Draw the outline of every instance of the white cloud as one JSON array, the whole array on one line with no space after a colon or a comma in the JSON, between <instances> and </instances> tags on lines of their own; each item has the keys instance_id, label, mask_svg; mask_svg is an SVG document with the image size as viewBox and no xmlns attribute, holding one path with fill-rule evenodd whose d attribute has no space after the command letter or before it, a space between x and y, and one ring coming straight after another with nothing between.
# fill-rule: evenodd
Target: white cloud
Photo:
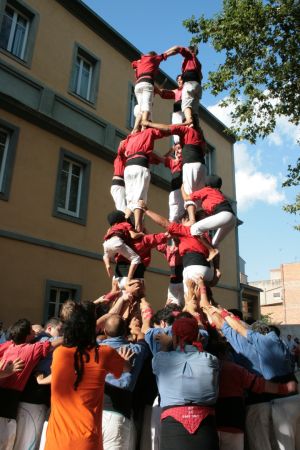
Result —
<instances>
[{"instance_id":1,"label":"white cloud","mask_svg":"<svg viewBox=\"0 0 300 450\"><path fill-rule=\"evenodd\" d=\"M236 190L238 206L238 210L245 210L250 208L257 202L262 202L273 205L282 202L285 198L284 194L283 194L278 186L279 182L279 178L269 173L268 173L257 170L256 156L250 156L246 144L238 143L234 147L236 171Z\"/></svg>"}]
</instances>

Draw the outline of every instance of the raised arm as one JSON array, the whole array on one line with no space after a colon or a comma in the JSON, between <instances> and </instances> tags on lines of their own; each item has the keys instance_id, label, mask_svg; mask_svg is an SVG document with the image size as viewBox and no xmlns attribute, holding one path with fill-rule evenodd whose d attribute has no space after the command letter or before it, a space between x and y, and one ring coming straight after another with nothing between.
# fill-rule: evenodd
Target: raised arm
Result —
<instances>
[{"instance_id":1,"label":"raised arm","mask_svg":"<svg viewBox=\"0 0 300 450\"><path fill-rule=\"evenodd\" d=\"M167 229L170 224L169 220L150 210L149 210L145 207L144 206L145 214L149 217L157 224L161 226L166 229Z\"/></svg>"},{"instance_id":2,"label":"raised arm","mask_svg":"<svg viewBox=\"0 0 300 450\"><path fill-rule=\"evenodd\" d=\"M167 56L171 56L177 54L180 48L179 46L174 46L172 47L163 53Z\"/></svg>"},{"instance_id":3,"label":"raised arm","mask_svg":"<svg viewBox=\"0 0 300 450\"><path fill-rule=\"evenodd\" d=\"M159 123L154 123L147 120L142 120L142 126L144 126L150 128L154 128L161 131L171 131L170 126L172 125L168 125Z\"/></svg>"}]
</instances>

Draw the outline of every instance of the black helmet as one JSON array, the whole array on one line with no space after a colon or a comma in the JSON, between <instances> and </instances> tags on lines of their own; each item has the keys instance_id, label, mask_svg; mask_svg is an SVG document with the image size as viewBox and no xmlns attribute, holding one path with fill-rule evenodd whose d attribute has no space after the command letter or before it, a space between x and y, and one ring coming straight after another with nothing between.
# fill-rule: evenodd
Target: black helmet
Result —
<instances>
[{"instance_id":1,"label":"black helmet","mask_svg":"<svg viewBox=\"0 0 300 450\"><path fill-rule=\"evenodd\" d=\"M222 178L216 175L210 175L206 177L206 186L212 187L213 188L220 189L222 185Z\"/></svg>"},{"instance_id":2,"label":"black helmet","mask_svg":"<svg viewBox=\"0 0 300 450\"><path fill-rule=\"evenodd\" d=\"M125 222L126 220L124 211L116 210L107 215L107 218L108 222L110 225L111 226L117 223Z\"/></svg>"}]
</instances>

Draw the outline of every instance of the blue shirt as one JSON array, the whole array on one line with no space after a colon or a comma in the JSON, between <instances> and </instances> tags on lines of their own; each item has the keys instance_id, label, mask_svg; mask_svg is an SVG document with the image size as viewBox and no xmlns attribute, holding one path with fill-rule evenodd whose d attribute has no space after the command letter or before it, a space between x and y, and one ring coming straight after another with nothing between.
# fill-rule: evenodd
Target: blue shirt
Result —
<instances>
[{"instance_id":1,"label":"blue shirt","mask_svg":"<svg viewBox=\"0 0 300 450\"><path fill-rule=\"evenodd\" d=\"M144 340L142 340L137 343L130 343L126 338L119 336L121 337L111 337L101 341L99 345L107 345L117 350L121 347L128 347L136 354L131 358L132 368L130 372L124 372L118 380L111 374L106 375L105 382L119 388L128 390L132 392L133 391L144 362L149 353L150 355L148 346Z\"/></svg>"},{"instance_id":2,"label":"blue shirt","mask_svg":"<svg viewBox=\"0 0 300 450\"><path fill-rule=\"evenodd\" d=\"M145 340L149 346L152 353L154 355L158 352L162 351L161 350L160 342L156 340L156 336L161 333L164 333L170 336L172 336L172 326L168 326L164 328L150 328L146 331L145 336ZM201 335L203 339L202 342L204 349L207 345L209 337L208 332L204 329L200 328L199 331L199 335Z\"/></svg>"},{"instance_id":3,"label":"blue shirt","mask_svg":"<svg viewBox=\"0 0 300 450\"><path fill-rule=\"evenodd\" d=\"M189 345L185 345L185 351L180 351L179 348L174 351L166 352L159 352L155 354L152 363L153 371L156 376L161 400L161 407L176 405L192 404L207 405L211 405L215 404L218 393L219 363L217 358L210 354L205 352L199 352L195 346Z\"/></svg>"},{"instance_id":4,"label":"blue shirt","mask_svg":"<svg viewBox=\"0 0 300 450\"><path fill-rule=\"evenodd\" d=\"M234 360L253 373L259 374L267 380L287 375L292 372L288 350L282 340L273 331L265 335L249 329L246 337L242 336L234 330L225 322L221 330L228 341L237 353L237 358Z\"/></svg>"}]
</instances>

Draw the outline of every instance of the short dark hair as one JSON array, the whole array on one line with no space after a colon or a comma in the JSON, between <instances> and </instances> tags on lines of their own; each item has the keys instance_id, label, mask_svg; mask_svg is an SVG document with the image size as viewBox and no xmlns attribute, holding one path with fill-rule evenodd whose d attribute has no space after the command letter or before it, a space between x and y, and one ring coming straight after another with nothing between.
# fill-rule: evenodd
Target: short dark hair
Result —
<instances>
[{"instance_id":1,"label":"short dark hair","mask_svg":"<svg viewBox=\"0 0 300 450\"><path fill-rule=\"evenodd\" d=\"M153 323L159 325L161 321L165 321L168 325L172 325L176 317L176 312L181 313L182 309L183 308L178 305L174 304L170 304L165 307L164 308L159 310L154 314L153 319Z\"/></svg>"},{"instance_id":2,"label":"short dark hair","mask_svg":"<svg viewBox=\"0 0 300 450\"><path fill-rule=\"evenodd\" d=\"M191 45L187 48L196 55L198 54L198 47L195 45Z\"/></svg>"},{"instance_id":3,"label":"short dark hair","mask_svg":"<svg viewBox=\"0 0 300 450\"><path fill-rule=\"evenodd\" d=\"M28 335L30 335L32 329L30 320L25 319L20 319L12 325L10 329L10 339L16 344L21 344L26 342L26 339Z\"/></svg>"},{"instance_id":4,"label":"short dark hair","mask_svg":"<svg viewBox=\"0 0 300 450\"><path fill-rule=\"evenodd\" d=\"M151 56L155 56L158 54L154 51L150 51L146 54Z\"/></svg>"}]
</instances>

